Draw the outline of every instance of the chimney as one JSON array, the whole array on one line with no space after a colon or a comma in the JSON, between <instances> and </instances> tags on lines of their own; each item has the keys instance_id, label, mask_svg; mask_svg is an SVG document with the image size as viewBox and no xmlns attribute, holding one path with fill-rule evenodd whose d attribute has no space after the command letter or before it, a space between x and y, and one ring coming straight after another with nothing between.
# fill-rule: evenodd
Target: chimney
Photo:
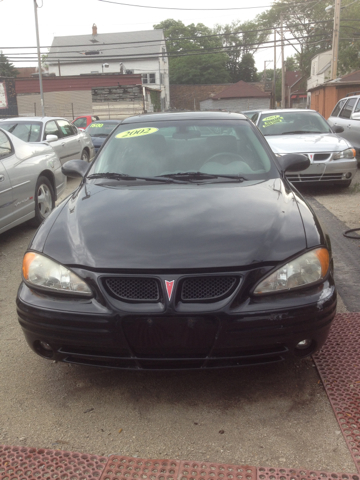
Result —
<instances>
[{"instance_id":1,"label":"chimney","mask_svg":"<svg viewBox=\"0 0 360 480\"><path fill-rule=\"evenodd\" d=\"M95 23L92 25L92 34L93 36L97 35L97 27Z\"/></svg>"}]
</instances>

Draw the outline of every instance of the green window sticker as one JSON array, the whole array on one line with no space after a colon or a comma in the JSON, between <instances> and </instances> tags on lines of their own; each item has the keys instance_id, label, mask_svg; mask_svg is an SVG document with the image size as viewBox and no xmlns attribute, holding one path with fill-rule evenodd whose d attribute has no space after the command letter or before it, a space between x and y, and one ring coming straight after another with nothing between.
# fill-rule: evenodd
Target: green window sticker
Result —
<instances>
[{"instance_id":1,"label":"green window sticker","mask_svg":"<svg viewBox=\"0 0 360 480\"><path fill-rule=\"evenodd\" d=\"M267 127L278 123L282 123L284 120L285 119L281 116L279 115L273 115L262 119L263 125L261 125L265 128Z\"/></svg>"},{"instance_id":2,"label":"green window sticker","mask_svg":"<svg viewBox=\"0 0 360 480\"><path fill-rule=\"evenodd\" d=\"M142 136L152 134L158 131L160 129L156 128L152 128L148 127L147 128L143 128L128 130L121 133L117 134L115 138L119 138L121 139L126 138L130 138Z\"/></svg>"},{"instance_id":3,"label":"green window sticker","mask_svg":"<svg viewBox=\"0 0 360 480\"><path fill-rule=\"evenodd\" d=\"M92 124L91 123L90 128L99 128L103 127L104 124L102 123L98 123L94 124Z\"/></svg>"}]
</instances>

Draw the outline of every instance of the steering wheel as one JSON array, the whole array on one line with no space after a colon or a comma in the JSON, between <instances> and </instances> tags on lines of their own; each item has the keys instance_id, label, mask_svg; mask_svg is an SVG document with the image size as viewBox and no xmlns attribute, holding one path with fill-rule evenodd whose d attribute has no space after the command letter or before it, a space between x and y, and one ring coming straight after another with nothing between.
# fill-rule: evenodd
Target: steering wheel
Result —
<instances>
[{"instance_id":1,"label":"steering wheel","mask_svg":"<svg viewBox=\"0 0 360 480\"><path fill-rule=\"evenodd\" d=\"M218 153L213 155L204 162L204 165L210 162L217 162L223 164L227 164L236 161L240 161L244 162L243 158L239 155L235 153L227 152L223 152L225 153Z\"/></svg>"}]
</instances>

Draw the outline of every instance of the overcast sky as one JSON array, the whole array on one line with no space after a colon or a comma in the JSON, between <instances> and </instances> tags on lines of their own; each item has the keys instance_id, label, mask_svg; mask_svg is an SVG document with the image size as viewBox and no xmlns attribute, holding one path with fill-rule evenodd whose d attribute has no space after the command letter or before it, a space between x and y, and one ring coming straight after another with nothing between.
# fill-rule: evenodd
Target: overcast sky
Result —
<instances>
[{"instance_id":1,"label":"overcast sky","mask_svg":"<svg viewBox=\"0 0 360 480\"><path fill-rule=\"evenodd\" d=\"M153 29L153 25L169 18L180 20L186 25L193 23L202 23L209 27L213 27L217 24L229 24L234 20L245 21L254 19L256 15L271 7L272 2L268 0L224 0L216 2L209 0L184 0L177 2L166 0L124 0L124 3L157 7L167 7L187 9L220 8L224 10L177 10L133 7L108 3L98 0L37 0L39 8L38 13L40 41L40 46L50 46L54 36L78 35L91 34L93 22L98 26L98 33L104 33L145 30ZM0 0L0 48L6 56L16 51L23 54L24 50L10 50L4 47L13 47L36 46L36 39L33 0ZM260 72L264 67L264 60L273 60L273 49L264 49L255 54L256 66ZM13 63L16 67L27 66L36 64ZM280 66L280 49L278 55L277 65ZM268 68L272 68L273 63L268 62ZM293 55L290 49L285 55ZM239 8L236 10L225 10L231 8Z\"/></svg>"}]
</instances>

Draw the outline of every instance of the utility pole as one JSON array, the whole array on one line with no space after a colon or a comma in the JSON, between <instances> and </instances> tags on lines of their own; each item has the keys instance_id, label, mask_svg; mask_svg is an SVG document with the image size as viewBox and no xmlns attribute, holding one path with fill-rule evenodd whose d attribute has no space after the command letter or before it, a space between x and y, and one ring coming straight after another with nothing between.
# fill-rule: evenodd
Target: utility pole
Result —
<instances>
[{"instance_id":1,"label":"utility pole","mask_svg":"<svg viewBox=\"0 0 360 480\"><path fill-rule=\"evenodd\" d=\"M331 74L331 80L337 78L337 71L338 55L339 41L340 19L341 0L335 0L334 21L333 32L332 51Z\"/></svg>"},{"instance_id":2,"label":"utility pole","mask_svg":"<svg viewBox=\"0 0 360 480\"><path fill-rule=\"evenodd\" d=\"M276 108L276 31L274 28L274 63L273 82L273 103L272 108Z\"/></svg>"},{"instance_id":3,"label":"utility pole","mask_svg":"<svg viewBox=\"0 0 360 480\"><path fill-rule=\"evenodd\" d=\"M40 53L40 52L39 31L38 26L37 7L38 8L36 1L37 0L33 0L34 2L35 23L36 29L37 48L38 64L39 76L40 92L41 102L42 114L43 118L45 115L44 102L44 98L42 80L41 60Z\"/></svg>"},{"instance_id":4,"label":"utility pole","mask_svg":"<svg viewBox=\"0 0 360 480\"><path fill-rule=\"evenodd\" d=\"M282 68L282 93L281 108L285 108L286 105L285 100L285 70L284 51L284 44L283 25L283 15L281 14L281 48Z\"/></svg>"}]
</instances>

